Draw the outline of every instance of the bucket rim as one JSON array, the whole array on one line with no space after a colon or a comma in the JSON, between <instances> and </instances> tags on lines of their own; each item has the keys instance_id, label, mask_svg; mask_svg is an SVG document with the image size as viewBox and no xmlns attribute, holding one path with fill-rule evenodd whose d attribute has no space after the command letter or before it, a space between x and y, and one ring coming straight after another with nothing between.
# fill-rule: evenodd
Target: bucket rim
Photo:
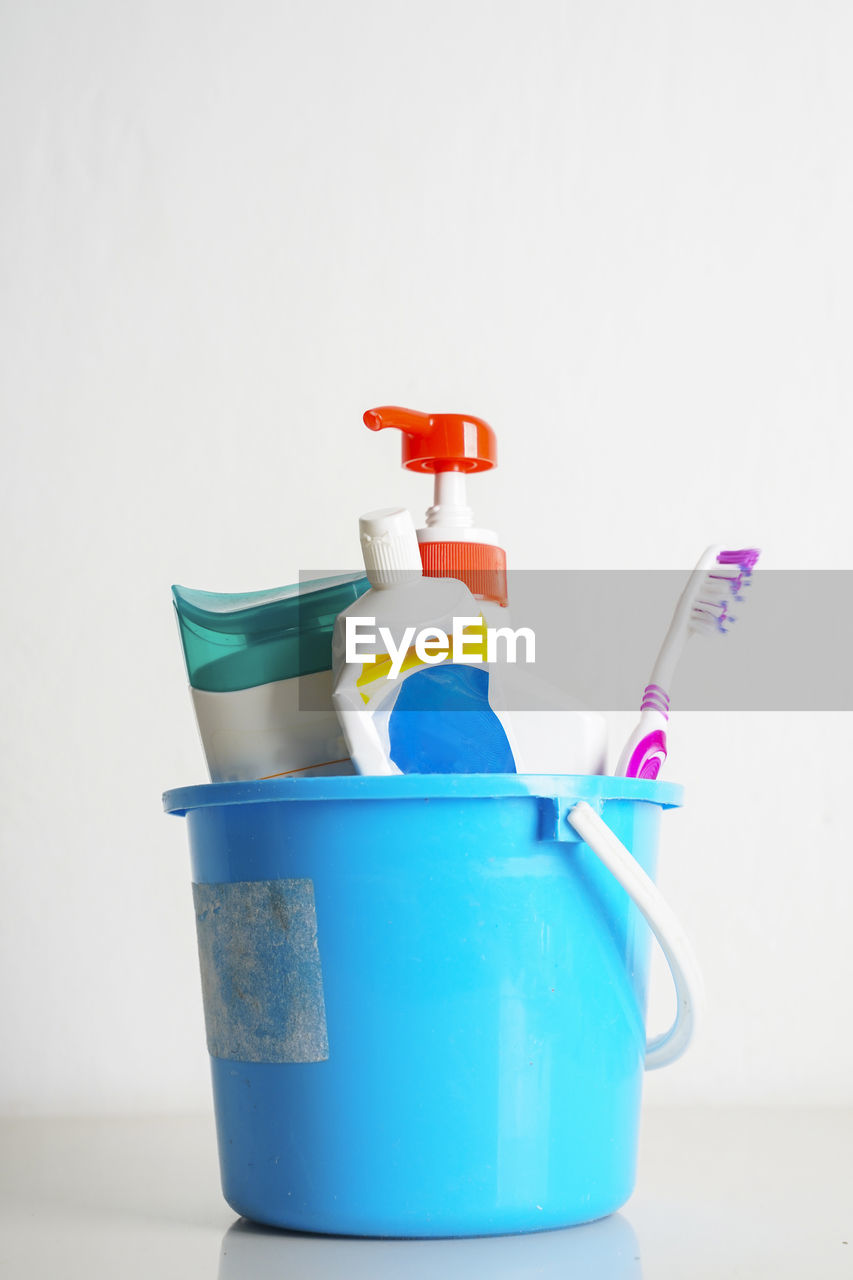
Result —
<instances>
[{"instance_id":1,"label":"bucket rim","mask_svg":"<svg viewBox=\"0 0 853 1280\"><path fill-rule=\"evenodd\" d=\"M592 801L628 800L649 802L665 809L679 807L683 801L683 787L680 783L606 775L516 774L409 774L389 776L344 775L301 778L287 777L260 780L198 784L171 789L163 793L162 804L166 813L181 817L196 809L288 801L347 801L393 799L456 799L555 798Z\"/></svg>"}]
</instances>

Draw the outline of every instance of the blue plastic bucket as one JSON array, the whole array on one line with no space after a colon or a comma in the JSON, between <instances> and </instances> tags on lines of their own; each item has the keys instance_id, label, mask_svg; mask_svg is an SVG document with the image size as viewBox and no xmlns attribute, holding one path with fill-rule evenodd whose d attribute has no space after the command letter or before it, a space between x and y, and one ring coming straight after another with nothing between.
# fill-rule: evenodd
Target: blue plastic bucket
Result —
<instances>
[{"instance_id":1,"label":"blue plastic bucket","mask_svg":"<svg viewBox=\"0 0 853 1280\"><path fill-rule=\"evenodd\" d=\"M201 968L224 1197L237 1213L262 1223L314 1232L379 1236L487 1235L567 1226L600 1218L626 1203L634 1184L643 1069L650 930L628 894L566 820L576 801L587 801L649 877L654 877L661 810L681 803L680 786L612 777L457 776L293 778L198 786L167 792L164 808L188 819Z\"/></svg>"}]
</instances>

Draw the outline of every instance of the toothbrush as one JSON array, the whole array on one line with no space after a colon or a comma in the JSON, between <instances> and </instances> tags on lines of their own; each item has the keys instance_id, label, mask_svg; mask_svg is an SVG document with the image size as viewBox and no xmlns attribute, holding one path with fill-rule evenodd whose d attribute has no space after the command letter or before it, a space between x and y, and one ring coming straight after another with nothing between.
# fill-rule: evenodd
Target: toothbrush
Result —
<instances>
[{"instance_id":1,"label":"toothbrush","mask_svg":"<svg viewBox=\"0 0 853 1280\"><path fill-rule=\"evenodd\" d=\"M642 698L640 719L622 751L615 772L616 776L656 779L667 756L666 728L669 720L670 702L669 692L677 664L687 640L691 634L725 634L736 619L729 611L730 602L743 600L742 590L747 586L760 553L757 549L728 550L712 545L703 554L690 577L678 603Z\"/></svg>"}]
</instances>

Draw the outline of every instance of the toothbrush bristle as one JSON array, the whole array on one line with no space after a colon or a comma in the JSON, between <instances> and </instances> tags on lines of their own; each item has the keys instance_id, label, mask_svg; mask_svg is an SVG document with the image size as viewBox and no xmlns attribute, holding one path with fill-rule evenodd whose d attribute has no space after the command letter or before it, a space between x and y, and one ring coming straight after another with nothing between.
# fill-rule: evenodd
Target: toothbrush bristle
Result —
<instances>
[{"instance_id":1,"label":"toothbrush bristle","mask_svg":"<svg viewBox=\"0 0 853 1280\"><path fill-rule=\"evenodd\" d=\"M728 626L732 620L728 614L727 601L720 601L698 600L693 606L691 613L691 628L695 631L702 631L710 634L719 633L724 633L728 630Z\"/></svg>"},{"instance_id":2,"label":"toothbrush bristle","mask_svg":"<svg viewBox=\"0 0 853 1280\"><path fill-rule=\"evenodd\" d=\"M760 550L755 548L745 548L736 550L724 550L718 553L717 558L718 569L713 571L713 576L727 579L734 599L739 601L743 599L742 590L750 586L751 575L760 555Z\"/></svg>"},{"instance_id":3,"label":"toothbrush bristle","mask_svg":"<svg viewBox=\"0 0 853 1280\"><path fill-rule=\"evenodd\" d=\"M755 548L735 550L724 550L717 554L717 563L723 565L736 565L745 572L751 572L760 557L760 550Z\"/></svg>"},{"instance_id":4,"label":"toothbrush bristle","mask_svg":"<svg viewBox=\"0 0 853 1280\"><path fill-rule=\"evenodd\" d=\"M725 550L717 554L717 565L704 576L691 611L690 625L692 630L711 634L720 633L725 634L737 618L728 612L731 601L743 601L742 590L751 585L749 580L760 554L759 550L751 549Z\"/></svg>"}]
</instances>

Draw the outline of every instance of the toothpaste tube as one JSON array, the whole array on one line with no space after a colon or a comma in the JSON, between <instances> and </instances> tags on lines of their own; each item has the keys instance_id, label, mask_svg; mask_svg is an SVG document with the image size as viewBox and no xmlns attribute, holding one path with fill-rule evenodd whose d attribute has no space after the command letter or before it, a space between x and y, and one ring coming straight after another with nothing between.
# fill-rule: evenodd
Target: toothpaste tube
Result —
<instances>
[{"instance_id":1,"label":"toothpaste tube","mask_svg":"<svg viewBox=\"0 0 853 1280\"><path fill-rule=\"evenodd\" d=\"M286 775L313 776L355 772L332 704L331 642L336 616L368 590L368 579L355 574L313 580L264 592L224 594L173 586L172 590L196 717L212 782L259 779Z\"/></svg>"}]
</instances>

